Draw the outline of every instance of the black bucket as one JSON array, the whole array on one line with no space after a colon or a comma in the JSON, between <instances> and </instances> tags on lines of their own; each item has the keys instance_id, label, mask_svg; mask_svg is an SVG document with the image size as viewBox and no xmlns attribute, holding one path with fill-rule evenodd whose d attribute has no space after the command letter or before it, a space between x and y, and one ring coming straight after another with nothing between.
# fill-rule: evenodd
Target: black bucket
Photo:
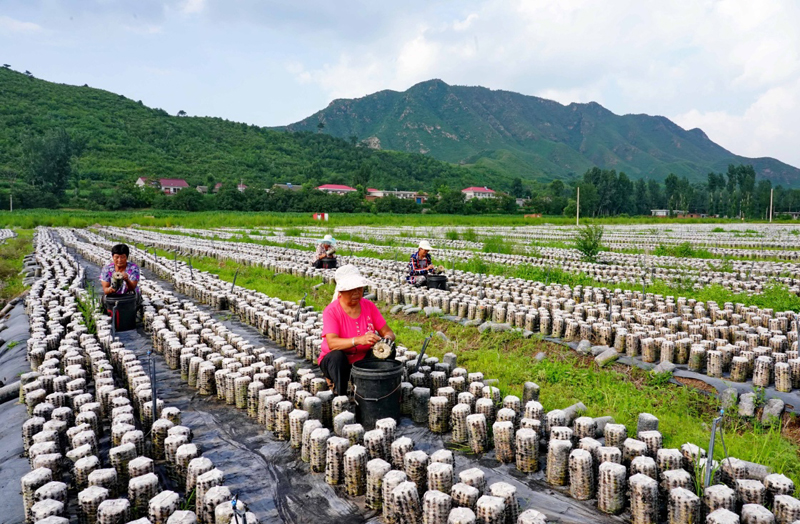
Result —
<instances>
[{"instance_id":1,"label":"black bucket","mask_svg":"<svg viewBox=\"0 0 800 524\"><path fill-rule=\"evenodd\" d=\"M334 257L326 257L321 259L321 268L324 269L335 269L337 266L337 259Z\"/></svg>"},{"instance_id":2,"label":"black bucket","mask_svg":"<svg viewBox=\"0 0 800 524\"><path fill-rule=\"evenodd\" d=\"M446 275L430 274L426 276L426 283L428 289L437 289L446 290L447 279Z\"/></svg>"},{"instance_id":3,"label":"black bucket","mask_svg":"<svg viewBox=\"0 0 800 524\"><path fill-rule=\"evenodd\" d=\"M400 384L402 380L403 364L395 360L370 359L354 362L351 372L351 376L354 386L354 393L356 404L356 419L367 430L374 429L376 420L390 417L399 421L400 414L401 394Z\"/></svg>"},{"instance_id":4,"label":"black bucket","mask_svg":"<svg viewBox=\"0 0 800 524\"><path fill-rule=\"evenodd\" d=\"M136 329L137 297L136 292L122 295L105 295L105 308L108 315L112 316L112 321L117 332L133 330Z\"/></svg>"}]
</instances>

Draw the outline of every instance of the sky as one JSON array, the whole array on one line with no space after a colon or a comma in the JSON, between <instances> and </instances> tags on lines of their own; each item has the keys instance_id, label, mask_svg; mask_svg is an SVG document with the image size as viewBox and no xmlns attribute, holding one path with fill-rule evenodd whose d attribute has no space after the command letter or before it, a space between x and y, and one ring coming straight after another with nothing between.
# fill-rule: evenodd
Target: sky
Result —
<instances>
[{"instance_id":1,"label":"sky","mask_svg":"<svg viewBox=\"0 0 800 524\"><path fill-rule=\"evenodd\" d=\"M175 114L181 109L190 115L213 116L264 126L285 125L302 119L327 106L335 98L357 98L383 89L404 90L419 82L435 78L457 85L477 85L552 99L564 104L595 101L617 114L640 113L665 116L687 129L701 127L713 141L737 154L752 157L770 156L800 168L800 2L793 0L481 0L388 2L379 0L127 0L0 0L0 62L48 81L103 88Z\"/></svg>"}]
</instances>

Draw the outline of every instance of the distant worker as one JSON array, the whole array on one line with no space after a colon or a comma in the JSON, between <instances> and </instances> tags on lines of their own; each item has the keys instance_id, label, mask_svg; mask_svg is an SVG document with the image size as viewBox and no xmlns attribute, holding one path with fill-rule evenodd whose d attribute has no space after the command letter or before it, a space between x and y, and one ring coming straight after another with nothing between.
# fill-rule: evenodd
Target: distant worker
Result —
<instances>
[{"instance_id":1,"label":"distant worker","mask_svg":"<svg viewBox=\"0 0 800 524\"><path fill-rule=\"evenodd\" d=\"M428 241L423 240L419 243L418 250L411 255L408 267L409 274L406 278L407 282L416 286L421 286L425 284L428 274L434 273L435 269L432 263L432 259L431 255L432 247Z\"/></svg>"},{"instance_id":2,"label":"distant worker","mask_svg":"<svg viewBox=\"0 0 800 524\"><path fill-rule=\"evenodd\" d=\"M330 234L326 234L316 247L315 255L312 261L312 265L317 269L328 268L335 268L337 264L334 255L336 248L336 241Z\"/></svg>"}]
</instances>

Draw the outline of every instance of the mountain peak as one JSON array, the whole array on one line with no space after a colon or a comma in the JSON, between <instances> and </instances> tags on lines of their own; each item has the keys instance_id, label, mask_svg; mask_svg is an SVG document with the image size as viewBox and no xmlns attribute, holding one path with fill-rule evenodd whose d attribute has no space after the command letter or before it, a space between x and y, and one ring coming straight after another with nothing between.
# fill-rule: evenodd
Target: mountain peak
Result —
<instances>
[{"instance_id":1,"label":"mountain peak","mask_svg":"<svg viewBox=\"0 0 800 524\"><path fill-rule=\"evenodd\" d=\"M543 180L572 177L592 167L623 171L631 177L661 180L671 173L697 181L704 179L709 171L724 170L729 163L751 163L761 176L784 184L800 186L800 170L773 159L748 159L734 154L710 140L701 129L685 130L664 116L641 114L617 115L595 101L565 105L545 99L502 90L493 90L479 86L453 86L435 78L416 84L404 92L384 91L349 101L339 101L311 117L286 127L290 131L315 130L320 117L326 122L325 132L344 138L354 136L380 143L383 149L422 153L455 164L469 165L509 176Z\"/></svg>"}]
</instances>

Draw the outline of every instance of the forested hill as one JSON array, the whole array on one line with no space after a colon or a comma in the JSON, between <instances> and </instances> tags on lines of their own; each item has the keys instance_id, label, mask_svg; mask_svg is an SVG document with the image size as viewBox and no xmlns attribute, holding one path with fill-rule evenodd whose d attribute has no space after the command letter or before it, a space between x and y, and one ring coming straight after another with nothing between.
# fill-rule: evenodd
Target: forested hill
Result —
<instances>
[{"instance_id":1,"label":"forested hill","mask_svg":"<svg viewBox=\"0 0 800 524\"><path fill-rule=\"evenodd\" d=\"M511 180L485 169L469 169L448 164L425 155L373 150L324 133L312 132L282 132L217 118L172 116L160 109L148 108L141 103L113 93L93 88L52 83L0 67L0 178L23 173L23 149L27 139L63 127L73 139L85 141L85 147L77 162L77 168L83 178L116 182L132 182L139 176L184 178L192 185L244 179L245 184L268 187L275 183L352 183L355 173L369 174L368 183L378 188L432 189L441 184L459 187L497 183L506 187Z\"/></svg>"},{"instance_id":2,"label":"forested hill","mask_svg":"<svg viewBox=\"0 0 800 524\"><path fill-rule=\"evenodd\" d=\"M771 158L750 159L736 155L711 141L701 129L685 130L665 117L644 115L616 115L596 103L562 105L551 100L481 87L451 86L440 80L430 80L416 85L404 92L384 90L362 98L333 100L328 107L301 121L285 127L294 131L315 131L321 121L324 125L324 131L339 137L355 137L381 149L424 153L449 162L491 167L496 170L528 178L553 179L578 175L595 166L625 172L632 178L651 178L662 180L670 173L688 177L692 182L705 181L708 172L724 172L729 164L752 164L760 178L770 179L773 185L800 187L800 170Z\"/></svg>"}]
</instances>

